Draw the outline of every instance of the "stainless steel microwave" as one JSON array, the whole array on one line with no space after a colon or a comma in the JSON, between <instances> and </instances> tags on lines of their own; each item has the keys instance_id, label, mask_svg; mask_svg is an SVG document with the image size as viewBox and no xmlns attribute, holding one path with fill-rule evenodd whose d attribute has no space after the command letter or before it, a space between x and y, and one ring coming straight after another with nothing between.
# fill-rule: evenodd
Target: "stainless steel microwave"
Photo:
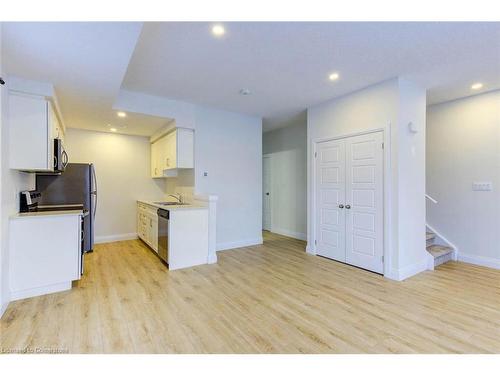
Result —
<instances>
[{"instance_id":1,"label":"stainless steel microwave","mask_svg":"<svg viewBox=\"0 0 500 375\"><path fill-rule=\"evenodd\" d=\"M62 172L65 170L66 166L68 163L68 156L66 152L63 147L62 140L58 138L54 139L54 172Z\"/></svg>"}]
</instances>

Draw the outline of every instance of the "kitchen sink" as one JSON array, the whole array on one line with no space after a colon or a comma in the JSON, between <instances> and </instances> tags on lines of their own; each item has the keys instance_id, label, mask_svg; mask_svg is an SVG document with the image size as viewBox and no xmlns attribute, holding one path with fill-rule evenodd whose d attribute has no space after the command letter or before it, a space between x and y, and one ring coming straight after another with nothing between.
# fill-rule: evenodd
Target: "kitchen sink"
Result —
<instances>
[{"instance_id":1,"label":"kitchen sink","mask_svg":"<svg viewBox=\"0 0 500 375\"><path fill-rule=\"evenodd\" d=\"M176 205L189 205L189 203L170 202L154 202L155 204L167 206Z\"/></svg>"}]
</instances>

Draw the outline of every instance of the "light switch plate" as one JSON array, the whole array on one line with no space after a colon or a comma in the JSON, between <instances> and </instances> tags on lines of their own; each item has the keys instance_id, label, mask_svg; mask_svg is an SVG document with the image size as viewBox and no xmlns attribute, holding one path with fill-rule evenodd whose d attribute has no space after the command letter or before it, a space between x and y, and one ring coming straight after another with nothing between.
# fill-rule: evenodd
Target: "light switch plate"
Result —
<instances>
[{"instance_id":1,"label":"light switch plate","mask_svg":"<svg viewBox=\"0 0 500 375\"><path fill-rule=\"evenodd\" d=\"M473 182L472 186L472 190L475 191L492 191L493 189L492 182Z\"/></svg>"}]
</instances>

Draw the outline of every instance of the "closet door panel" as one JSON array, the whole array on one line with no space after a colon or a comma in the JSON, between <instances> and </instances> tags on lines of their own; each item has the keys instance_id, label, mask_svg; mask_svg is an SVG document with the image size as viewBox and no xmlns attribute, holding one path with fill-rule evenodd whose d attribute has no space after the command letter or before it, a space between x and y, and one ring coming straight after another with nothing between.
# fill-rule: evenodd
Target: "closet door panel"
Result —
<instances>
[{"instance_id":1,"label":"closet door panel","mask_svg":"<svg viewBox=\"0 0 500 375\"><path fill-rule=\"evenodd\" d=\"M343 206L345 198L345 151L344 140L334 140L330 141L318 143L315 157L316 185L315 199L316 203L316 251L318 255L345 262L345 218Z\"/></svg>"},{"instance_id":2,"label":"closet door panel","mask_svg":"<svg viewBox=\"0 0 500 375\"><path fill-rule=\"evenodd\" d=\"M347 263L379 273L383 273L383 144L383 137L382 132L346 138L345 148L346 152L346 177L346 208L345 212L346 228L346 235L345 246Z\"/></svg>"}]
</instances>

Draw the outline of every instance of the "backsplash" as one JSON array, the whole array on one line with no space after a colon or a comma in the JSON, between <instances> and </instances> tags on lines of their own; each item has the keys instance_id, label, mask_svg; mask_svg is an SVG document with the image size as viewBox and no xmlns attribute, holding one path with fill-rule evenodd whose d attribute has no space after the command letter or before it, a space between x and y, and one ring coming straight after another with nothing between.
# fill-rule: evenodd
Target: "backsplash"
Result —
<instances>
[{"instance_id":1,"label":"backsplash","mask_svg":"<svg viewBox=\"0 0 500 375\"><path fill-rule=\"evenodd\" d=\"M165 192L167 196L170 194L181 194L184 202L191 203L193 202L194 188L194 172L193 168L188 170L178 170L178 177L166 179L166 187ZM166 197L166 200L172 200L172 198L170 197Z\"/></svg>"}]
</instances>

